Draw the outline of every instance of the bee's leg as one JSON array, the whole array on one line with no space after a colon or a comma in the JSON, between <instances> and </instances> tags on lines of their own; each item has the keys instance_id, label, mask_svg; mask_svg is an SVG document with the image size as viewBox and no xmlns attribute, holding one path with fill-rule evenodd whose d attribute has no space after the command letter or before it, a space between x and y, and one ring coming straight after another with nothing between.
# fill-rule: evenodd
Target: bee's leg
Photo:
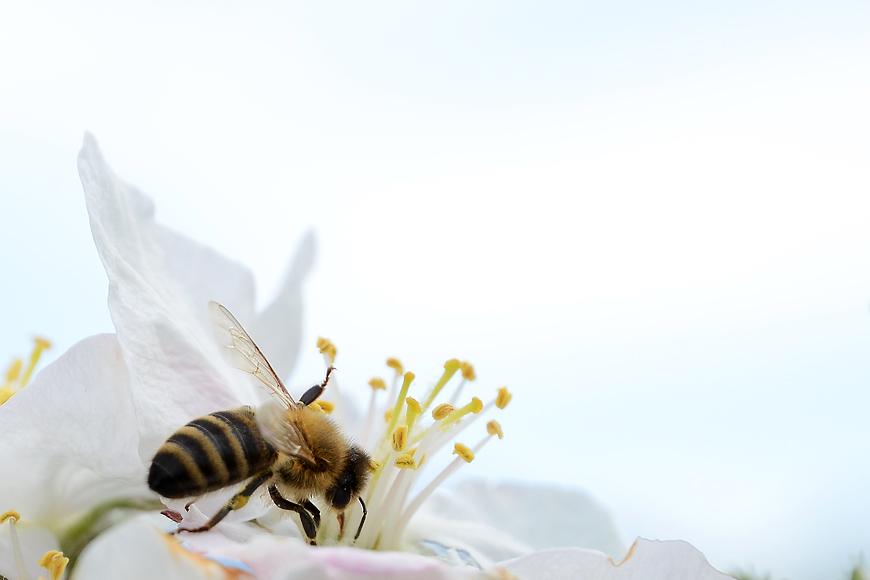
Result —
<instances>
[{"instance_id":1,"label":"bee's leg","mask_svg":"<svg viewBox=\"0 0 870 580\"><path fill-rule=\"evenodd\" d=\"M218 523L232 511L242 508L248 501L253 492L272 476L271 472L267 472L253 480L239 492L231 498L229 502L208 521L204 526L197 528L180 530L194 533L207 531L213 527Z\"/></svg>"},{"instance_id":2,"label":"bee's leg","mask_svg":"<svg viewBox=\"0 0 870 580\"><path fill-rule=\"evenodd\" d=\"M320 524L320 511L309 499L305 499L302 503L302 506L310 513L313 518L316 528L320 529L319 528Z\"/></svg>"},{"instance_id":3,"label":"bee's leg","mask_svg":"<svg viewBox=\"0 0 870 580\"><path fill-rule=\"evenodd\" d=\"M317 526L314 519L303 506L290 501L281 496L275 485L269 486L269 492L272 500L279 508L290 511L294 511L299 515L301 523L309 544L316 545ZM318 523L319 521L319 512L318 514Z\"/></svg>"},{"instance_id":4,"label":"bee's leg","mask_svg":"<svg viewBox=\"0 0 870 580\"><path fill-rule=\"evenodd\" d=\"M361 496L358 496L359 503L361 504L362 510L362 515L360 523L357 531L354 537L354 540L357 540L359 537L363 528L363 526L366 520L367 513L367 509L365 504Z\"/></svg>"},{"instance_id":5,"label":"bee's leg","mask_svg":"<svg viewBox=\"0 0 870 580\"><path fill-rule=\"evenodd\" d=\"M308 405L316 400L321 396L325 389L329 380L330 376L335 367L331 366L327 370L326 376L324 380L320 385L316 385L310 388L300 397L299 402L304 405Z\"/></svg>"}]
</instances>

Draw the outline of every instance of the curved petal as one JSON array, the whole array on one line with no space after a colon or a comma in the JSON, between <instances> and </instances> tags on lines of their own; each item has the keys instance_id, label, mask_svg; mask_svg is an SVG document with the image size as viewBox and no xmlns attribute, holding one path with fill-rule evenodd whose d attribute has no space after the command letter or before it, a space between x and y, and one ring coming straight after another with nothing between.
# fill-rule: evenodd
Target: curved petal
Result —
<instances>
[{"instance_id":1,"label":"curved petal","mask_svg":"<svg viewBox=\"0 0 870 580\"><path fill-rule=\"evenodd\" d=\"M33 382L0 407L3 443L0 449L0 496L8 507L19 512L24 523L55 521L62 516L76 513L113 497L150 495L144 483L145 468L137 452L138 441L137 418L133 405L128 376L115 335L107 334L84 339L39 373Z\"/></svg>"},{"instance_id":2,"label":"curved petal","mask_svg":"<svg viewBox=\"0 0 870 580\"><path fill-rule=\"evenodd\" d=\"M313 266L316 248L314 232L309 231L303 238L293 260L289 266L281 288L275 299L255 318L250 326L249 331L263 350L278 376L286 380L294 367L299 353L301 341L302 307L302 284Z\"/></svg>"},{"instance_id":3,"label":"curved petal","mask_svg":"<svg viewBox=\"0 0 870 580\"><path fill-rule=\"evenodd\" d=\"M140 516L121 524L98 536L82 553L72 573L71 579L96 580L114 580L121 578L128 580L152 580L156 578L168 580L223 580L253 578L250 574L240 569L227 567L215 561L186 550L161 525L160 520L146 516Z\"/></svg>"},{"instance_id":4,"label":"curved petal","mask_svg":"<svg viewBox=\"0 0 870 580\"><path fill-rule=\"evenodd\" d=\"M182 236L169 234L154 222L152 202L116 177L102 157L93 136L86 134L78 162L94 240L109 279L109 307L130 375L134 403L139 421L140 442L139 453L149 458L171 431L166 429L167 424L178 426L195 416L257 400L253 388L245 381L227 374L230 370L221 359L208 327L203 324L207 305L196 306L202 292L190 291L194 274L206 274L206 292L215 288L216 271L226 269L226 283L233 288L233 276L250 277L247 272L207 251L194 247ZM202 257L202 271L183 273L184 268Z\"/></svg>"},{"instance_id":5,"label":"curved petal","mask_svg":"<svg viewBox=\"0 0 870 580\"><path fill-rule=\"evenodd\" d=\"M495 484L476 480L467 480L458 484L451 494L437 494L428 500L415 523L417 528L425 527L426 532L417 532L420 537L467 550L484 565L514 557L536 550L560 547L577 547L597 550L621 559L628 549L607 510L582 491L552 485L512 483Z\"/></svg>"},{"instance_id":6,"label":"curved petal","mask_svg":"<svg viewBox=\"0 0 870 580\"><path fill-rule=\"evenodd\" d=\"M730 577L714 569L697 549L684 541L655 541L638 539L629 551L625 560L617 564L609 557L597 551L574 548L555 549L536 552L498 565L522 580L534 580L538 579L565 580L591 579L598 580L730 580Z\"/></svg>"}]
</instances>

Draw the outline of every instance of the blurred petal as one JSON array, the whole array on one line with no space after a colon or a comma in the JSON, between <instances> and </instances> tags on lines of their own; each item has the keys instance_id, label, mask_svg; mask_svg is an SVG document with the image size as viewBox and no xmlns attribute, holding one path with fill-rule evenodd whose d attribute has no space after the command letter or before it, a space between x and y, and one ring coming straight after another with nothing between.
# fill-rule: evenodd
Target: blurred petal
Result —
<instances>
[{"instance_id":1,"label":"blurred petal","mask_svg":"<svg viewBox=\"0 0 870 580\"><path fill-rule=\"evenodd\" d=\"M605 508L589 496L578 490L543 484L500 483L496 484L480 481L468 480L458 484L451 495L435 495L425 507L427 514L453 521L468 521L497 530L497 534L513 538L514 542L528 547L528 551L560 547L576 547L598 550L620 560L628 550L610 515ZM497 542L493 545L493 537L481 534L471 528L456 526L452 529L448 526L446 531L465 546L472 546L493 562L521 555L517 553L507 555L497 551L512 545L507 542Z\"/></svg>"},{"instance_id":2,"label":"blurred petal","mask_svg":"<svg viewBox=\"0 0 870 580\"><path fill-rule=\"evenodd\" d=\"M522 580L535 580L540 579L561 580L730 580L730 577L714 569L697 549L683 541L656 541L637 539L625 560L617 564L609 557L599 552L576 548L565 548L540 551L498 565Z\"/></svg>"},{"instance_id":3,"label":"blurred petal","mask_svg":"<svg viewBox=\"0 0 870 580\"><path fill-rule=\"evenodd\" d=\"M137 452L138 441L137 418L132 401L128 376L115 335L105 334L84 339L41 372L33 382L0 407L3 443L0 449L0 496L8 509L14 509L21 514L23 524L55 521L117 496L145 496L150 494L144 484L145 468Z\"/></svg>"},{"instance_id":4,"label":"blurred petal","mask_svg":"<svg viewBox=\"0 0 870 580\"><path fill-rule=\"evenodd\" d=\"M311 547L301 540L265 534L254 537L250 542L242 544L229 542L218 535L212 534L208 537L204 534L197 538L187 537L194 549L206 551L211 555L240 560L254 572L259 580L290 580L316 578L327 578L331 580L402 579L427 580L487 578L491 577L478 569L465 566L450 566L438 560L420 555L397 552L381 552L348 547Z\"/></svg>"},{"instance_id":5,"label":"blurred petal","mask_svg":"<svg viewBox=\"0 0 870 580\"><path fill-rule=\"evenodd\" d=\"M150 457L171 431L166 425L179 426L193 417L257 400L249 384L230 376L204 321L206 304L194 304L203 294L216 289L222 262L228 265L223 282L233 289L245 285L232 277L249 276L247 272L209 252L194 247L180 235L170 235L154 222L152 201L121 181L106 164L93 137L87 134L78 162L94 240L109 278L109 307L129 372L140 435L139 452L144 457ZM193 273L178 274L198 256L207 256L199 274L206 274L205 287L195 286ZM190 286L202 289L190 293Z\"/></svg>"},{"instance_id":6,"label":"blurred petal","mask_svg":"<svg viewBox=\"0 0 870 580\"><path fill-rule=\"evenodd\" d=\"M159 520L145 516L140 516L118 525L99 536L84 550L73 571L72 580L116 580L120 578L127 580L188 580L205 579L212 580L253 578L250 574L238 569L228 568L216 562L184 549L171 534L166 533Z\"/></svg>"},{"instance_id":7,"label":"blurred petal","mask_svg":"<svg viewBox=\"0 0 870 580\"><path fill-rule=\"evenodd\" d=\"M279 377L286 380L295 365L299 353L301 341L302 307L302 284L313 266L316 248L314 232L309 231L303 238L292 262L289 267L278 295L253 321L248 330L262 349Z\"/></svg>"}]
</instances>

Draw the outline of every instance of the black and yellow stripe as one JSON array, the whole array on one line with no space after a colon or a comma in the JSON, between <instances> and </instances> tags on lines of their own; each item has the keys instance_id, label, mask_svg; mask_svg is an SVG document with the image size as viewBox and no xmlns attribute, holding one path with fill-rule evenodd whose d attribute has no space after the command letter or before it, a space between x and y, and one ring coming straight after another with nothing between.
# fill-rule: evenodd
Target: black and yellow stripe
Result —
<instances>
[{"instance_id":1,"label":"black and yellow stripe","mask_svg":"<svg viewBox=\"0 0 870 580\"><path fill-rule=\"evenodd\" d=\"M196 496L247 480L268 470L277 458L277 453L262 437L256 425L252 408L242 408L213 413L190 422L175 432L160 448L153 459L148 478L149 487L160 495L172 498L183 498Z\"/></svg>"}]
</instances>

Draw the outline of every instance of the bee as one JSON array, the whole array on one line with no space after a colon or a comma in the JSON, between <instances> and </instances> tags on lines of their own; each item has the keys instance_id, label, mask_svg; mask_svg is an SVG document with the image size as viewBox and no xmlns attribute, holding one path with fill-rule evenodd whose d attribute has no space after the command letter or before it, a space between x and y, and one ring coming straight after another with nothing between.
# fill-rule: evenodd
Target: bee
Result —
<instances>
[{"instance_id":1,"label":"bee","mask_svg":"<svg viewBox=\"0 0 870 580\"><path fill-rule=\"evenodd\" d=\"M354 539L359 538L368 511L361 496L370 475L370 458L366 451L349 439L327 415L311 407L324 391L334 368L330 366L322 383L311 387L295 402L254 341L226 308L216 302L209 302L209 313L218 337L235 365L259 379L276 397L255 410L248 406L212 413L194 420L177 430L158 450L151 463L148 479L149 488L165 497L177 499L198 496L230 486L247 482L204 526L184 531L199 532L211 529L232 511L243 507L255 491L266 485L271 499L277 507L297 513L304 533L309 543L315 546L321 513L311 499L319 498L336 512L342 534L344 530L344 513L351 501L358 500L362 508L362 517Z\"/></svg>"}]
</instances>

